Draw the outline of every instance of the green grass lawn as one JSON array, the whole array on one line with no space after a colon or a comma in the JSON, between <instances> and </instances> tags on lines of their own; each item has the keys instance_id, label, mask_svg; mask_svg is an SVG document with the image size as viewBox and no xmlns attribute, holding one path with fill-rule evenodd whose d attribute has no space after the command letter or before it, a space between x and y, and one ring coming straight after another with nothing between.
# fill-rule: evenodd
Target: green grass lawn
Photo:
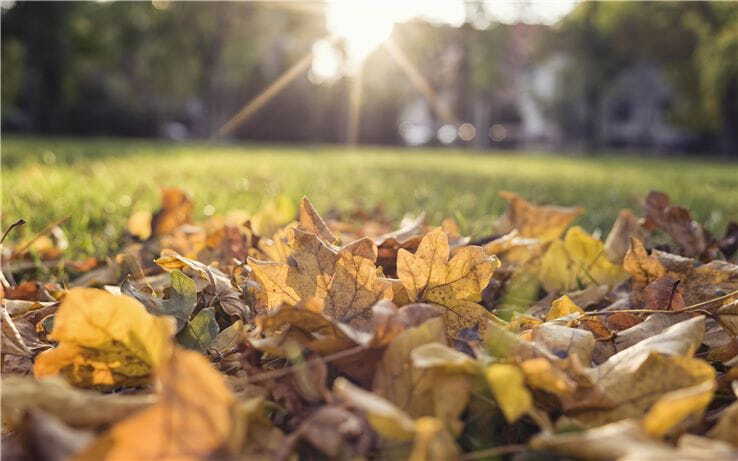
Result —
<instances>
[{"instance_id":1,"label":"green grass lawn","mask_svg":"<svg viewBox=\"0 0 738 461\"><path fill-rule=\"evenodd\" d=\"M281 193L296 200L307 194L321 212L382 205L389 216L399 219L404 213L425 210L432 224L447 216L457 218L464 232L477 236L489 234L491 223L506 205L496 192L509 189L537 202L585 206L588 212L578 220L587 230L607 232L620 208L631 208L640 213L640 201L651 188L667 192L675 202L689 207L710 230L721 234L727 221L738 219L738 163L678 158L644 158L630 155L579 157L537 153L364 147L350 152L340 147L316 146L224 145L112 139L84 140L4 137L2 144L2 229L20 217L29 221L11 240L30 236L53 221L70 216L65 226L71 245L70 256L105 255L118 248L127 218L135 210L157 208L160 186L177 186L189 191L196 203L196 218L202 218L206 207L218 214L237 208L251 212Z\"/></svg>"}]
</instances>

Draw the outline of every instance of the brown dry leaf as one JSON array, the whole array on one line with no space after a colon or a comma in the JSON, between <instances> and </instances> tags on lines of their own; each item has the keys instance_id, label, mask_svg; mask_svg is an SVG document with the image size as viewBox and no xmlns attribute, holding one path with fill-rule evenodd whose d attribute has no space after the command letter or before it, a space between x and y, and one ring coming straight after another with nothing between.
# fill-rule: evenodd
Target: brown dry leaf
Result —
<instances>
[{"instance_id":1,"label":"brown dry leaf","mask_svg":"<svg viewBox=\"0 0 738 461\"><path fill-rule=\"evenodd\" d=\"M611 408L579 409L573 417L578 421L589 426L599 425L631 417L639 417L660 399L669 393L707 382L713 382L715 378L715 371L707 362L691 357L701 342L704 329L704 317L698 317L677 324L658 334L614 355L592 371L591 375L594 382L611 404Z\"/></svg>"},{"instance_id":2,"label":"brown dry leaf","mask_svg":"<svg viewBox=\"0 0 738 461\"><path fill-rule=\"evenodd\" d=\"M153 216L151 222L151 233L157 237L169 234L179 227L183 225L191 222L191 216L194 205L190 198L183 190L176 188L163 188L161 192L162 196L162 206Z\"/></svg>"},{"instance_id":3,"label":"brown dry leaf","mask_svg":"<svg viewBox=\"0 0 738 461\"><path fill-rule=\"evenodd\" d=\"M593 286L606 285L613 286L625 279L627 275L620 266L614 264L607 258L603 243L577 226L570 229L563 240L554 240L540 261L539 278L548 292L556 291L563 292L576 290L581 286Z\"/></svg>"},{"instance_id":4,"label":"brown dry leaf","mask_svg":"<svg viewBox=\"0 0 738 461\"><path fill-rule=\"evenodd\" d=\"M402 249L398 253L398 275L411 301L418 301L436 303L447 309L444 318L448 334L455 337L461 329L478 327L483 330L489 321L495 321L495 317L478 303L481 299L481 293L488 283L494 270L500 265L498 258L488 256L482 247L470 246L460 248L449 262L450 251L447 234L440 229L436 229L425 235L414 255Z\"/></svg>"},{"instance_id":5,"label":"brown dry leaf","mask_svg":"<svg viewBox=\"0 0 738 461\"><path fill-rule=\"evenodd\" d=\"M278 353L280 349L276 347L286 342L288 337L299 335L300 342L306 347L321 354L328 354L343 350L354 345L354 341L331 319L321 313L294 306L284 305L282 307L259 316L255 320L256 325L260 327L261 333L271 337L269 341L260 341L255 338L251 338L254 345L259 348L265 348L273 353ZM278 334L283 334L285 338L281 338L276 346L273 337Z\"/></svg>"},{"instance_id":6,"label":"brown dry leaf","mask_svg":"<svg viewBox=\"0 0 738 461\"><path fill-rule=\"evenodd\" d=\"M683 249L685 256L699 258L709 246L709 237L701 226L691 218L689 211L685 208L671 204L667 194L656 191L651 191L645 200L646 222L645 226L652 229L659 228L671 236Z\"/></svg>"},{"instance_id":7,"label":"brown dry leaf","mask_svg":"<svg viewBox=\"0 0 738 461\"><path fill-rule=\"evenodd\" d=\"M221 375L215 370L203 356L196 352L176 349L168 361L163 362L157 369L157 377L161 387L158 393L158 400L156 404L118 423L80 455L77 460L129 461L134 460L193 461L202 459L224 447L234 429L233 413L235 400Z\"/></svg>"},{"instance_id":8,"label":"brown dry leaf","mask_svg":"<svg viewBox=\"0 0 738 461\"><path fill-rule=\"evenodd\" d=\"M5 376L3 380L3 391L2 405L3 421L13 426L26 410L37 409L56 417L72 427L87 428L94 428L120 420L153 404L157 399L151 395L126 395L118 394L102 395L96 392L75 389L62 379L54 377L38 380L29 377Z\"/></svg>"},{"instance_id":9,"label":"brown dry leaf","mask_svg":"<svg viewBox=\"0 0 738 461\"><path fill-rule=\"evenodd\" d=\"M328 244L335 245L339 243L337 238L332 233L323 219L318 213L310 201L304 196L300 203L299 210L299 220L300 226L303 230L317 235L322 240Z\"/></svg>"},{"instance_id":10,"label":"brown dry leaf","mask_svg":"<svg viewBox=\"0 0 738 461\"><path fill-rule=\"evenodd\" d=\"M536 205L511 192L503 191L498 194L509 203L506 215L501 220L500 231L505 233L517 228L521 236L536 238L544 242L554 240L560 237L568 226L585 210L580 207L565 207Z\"/></svg>"},{"instance_id":11,"label":"brown dry leaf","mask_svg":"<svg viewBox=\"0 0 738 461\"><path fill-rule=\"evenodd\" d=\"M435 415L432 380L428 380L431 374L427 370L413 366L413 351L420 346L433 343L445 346L446 340L442 318L432 318L418 326L406 330L399 334L389 345L385 351L374 375L373 391L379 395L387 399L414 417Z\"/></svg>"},{"instance_id":12,"label":"brown dry leaf","mask_svg":"<svg viewBox=\"0 0 738 461\"><path fill-rule=\"evenodd\" d=\"M263 310L273 309L284 303L324 313L333 319L361 330L369 329L371 322L371 307L382 299L392 299L392 288L390 283L379 276L376 265L377 249L371 240L367 238L355 241L336 252L325 244L313 234L292 228L287 234L288 246L291 250L286 263L260 261L249 257L249 264L262 288L257 293L258 303Z\"/></svg>"},{"instance_id":13,"label":"brown dry leaf","mask_svg":"<svg viewBox=\"0 0 738 461\"><path fill-rule=\"evenodd\" d=\"M630 274L637 287L643 288L649 283L657 279L665 276L667 272L666 269L657 257L648 254L641 240L632 236L630 240L630 246L624 258L623 265L624 270Z\"/></svg>"},{"instance_id":14,"label":"brown dry leaf","mask_svg":"<svg viewBox=\"0 0 738 461\"><path fill-rule=\"evenodd\" d=\"M375 393L366 391L352 384L344 378L337 378L334 384L334 393L349 405L366 413L367 418L374 429L384 438L394 441L405 442L413 439L415 435L415 423L410 416L392 403Z\"/></svg>"},{"instance_id":15,"label":"brown dry leaf","mask_svg":"<svg viewBox=\"0 0 738 461\"><path fill-rule=\"evenodd\" d=\"M471 390L469 376L477 372L477 366L471 358L445 346L446 340L442 319L437 317L426 321L420 325L406 330L396 336L385 351L375 373L373 388L374 392L392 402L413 417L434 416L441 420L447 429L454 434L459 434L462 428L460 416L467 404ZM455 395L454 399L449 399L447 395Z\"/></svg>"},{"instance_id":16,"label":"brown dry leaf","mask_svg":"<svg viewBox=\"0 0 738 461\"><path fill-rule=\"evenodd\" d=\"M74 288L67 293L56 315L50 339L60 342L56 348L41 353L36 359L33 372L39 377L61 374L74 384L83 387L110 388L125 385L141 385L148 381L151 369L165 361L171 352L171 336L174 330L174 323L170 317L156 317L148 313L142 304L130 297L113 295L104 290L80 288Z\"/></svg>"},{"instance_id":17,"label":"brown dry leaf","mask_svg":"<svg viewBox=\"0 0 738 461\"><path fill-rule=\"evenodd\" d=\"M738 402L733 402L730 406L726 407L722 412L716 425L709 431L708 435L712 438L728 442L738 449L738 425ZM733 381L732 388L735 396L738 396L738 381Z\"/></svg>"},{"instance_id":18,"label":"brown dry leaf","mask_svg":"<svg viewBox=\"0 0 738 461\"><path fill-rule=\"evenodd\" d=\"M622 264L625 256L631 245L631 239L635 238L641 241L645 240L645 232L638 220L629 209L621 210L604 244L604 249L608 258L616 264Z\"/></svg>"}]
</instances>

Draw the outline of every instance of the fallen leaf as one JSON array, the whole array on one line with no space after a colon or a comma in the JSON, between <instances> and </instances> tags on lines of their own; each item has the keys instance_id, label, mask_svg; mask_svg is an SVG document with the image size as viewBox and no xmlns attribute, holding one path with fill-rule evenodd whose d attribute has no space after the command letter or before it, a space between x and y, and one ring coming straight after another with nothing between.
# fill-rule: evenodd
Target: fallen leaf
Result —
<instances>
[{"instance_id":1,"label":"fallen leaf","mask_svg":"<svg viewBox=\"0 0 738 461\"><path fill-rule=\"evenodd\" d=\"M62 379L53 377L37 380L30 377L6 376L3 379L3 388L2 409L4 422L12 426L18 423L18 418L28 410L37 409L54 416L72 427L85 428L94 428L115 422L151 405L157 400L152 395L128 395L116 394L102 395L96 392L81 390L72 387Z\"/></svg>"},{"instance_id":2,"label":"fallen leaf","mask_svg":"<svg viewBox=\"0 0 738 461\"><path fill-rule=\"evenodd\" d=\"M449 262L450 249L447 236L440 228L428 233L421 242L415 255L401 249L398 253L398 275L408 293L410 300L435 303L447 308L444 318L448 334L455 337L461 329L478 327L483 330L489 321L494 321L495 317L482 306L477 304L481 299L481 293L488 283L494 270L501 264L496 258L488 256L481 247L469 246L460 248Z\"/></svg>"},{"instance_id":3,"label":"fallen leaf","mask_svg":"<svg viewBox=\"0 0 738 461\"><path fill-rule=\"evenodd\" d=\"M540 268L540 279L546 290L563 292L575 290L582 286L615 285L624 280L626 276L621 267L614 264L607 259L602 241L596 239L577 226L570 229L563 240L554 240L542 258Z\"/></svg>"},{"instance_id":4,"label":"fallen leaf","mask_svg":"<svg viewBox=\"0 0 738 461\"><path fill-rule=\"evenodd\" d=\"M503 191L498 194L509 203L507 212L499 226L501 232L508 232L513 229L517 229L522 237L533 237L545 242L554 240L561 236L565 230L584 210L580 207L565 207L536 205L511 192Z\"/></svg>"},{"instance_id":5,"label":"fallen leaf","mask_svg":"<svg viewBox=\"0 0 738 461\"><path fill-rule=\"evenodd\" d=\"M485 377L494 397L508 422L513 423L533 408L533 399L531 393L525 386L524 381L524 374L517 366L508 364L494 364L489 366L485 373Z\"/></svg>"},{"instance_id":6,"label":"fallen leaf","mask_svg":"<svg viewBox=\"0 0 738 461\"><path fill-rule=\"evenodd\" d=\"M645 227L650 228L659 228L671 236L682 248L686 256L698 258L707 248L709 243L708 236L702 227L692 219L688 210L682 207L670 204L669 196L659 191L651 191L645 200L646 222Z\"/></svg>"},{"instance_id":7,"label":"fallen leaf","mask_svg":"<svg viewBox=\"0 0 738 461\"><path fill-rule=\"evenodd\" d=\"M552 302L551 308L547 314L545 320L548 321L553 320L572 314L581 314L585 312L573 302L569 296L565 295Z\"/></svg>"},{"instance_id":8,"label":"fallen leaf","mask_svg":"<svg viewBox=\"0 0 738 461\"><path fill-rule=\"evenodd\" d=\"M163 188L161 192L162 196L161 200L162 204L160 209L153 216L151 222L151 233L155 236L162 236L170 233L182 225L191 222L191 215L194 204L183 190L176 188Z\"/></svg>"},{"instance_id":9,"label":"fallen leaf","mask_svg":"<svg viewBox=\"0 0 738 461\"><path fill-rule=\"evenodd\" d=\"M177 341L184 347L202 352L206 352L208 348L221 330L216 320L214 308L206 308L199 311L176 336Z\"/></svg>"},{"instance_id":10,"label":"fallen leaf","mask_svg":"<svg viewBox=\"0 0 738 461\"><path fill-rule=\"evenodd\" d=\"M349 405L364 412L373 428L385 439L402 442L412 440L415 435L415 422L403 411L387 400L374 393L366 391L352 384L344 378L338 378L334 383L334 393Z\"/></svg>"},{"instance_id":11,"label":"fallen leaf","mask_svg":"<svg viewBox=\"0 0 738 461\"><path fill-rule=\"evenodd\" d=\"M224 447L233 429L233 419L232 412L235 401L222 376L198 352L176 349L172 355L157 368L157 379L161 387L158 393L158 400L156 404L119 422L92 444L76 460L88 460L122 461L152 459L178 461L200 460Z\"/></svg>"},{"instance_id":12,"label":"fallen leaf","mask_svg":"<svg viewBox=\"0 0 738 461\"><path fill-rule=\"evenodd\" d=\"M61 374L77 386L85 387L108 388L124 385L140 385L148 381L151 370L166 360L171 350L171 337L174 327L170 318L151 316L139 302L130 297L113 295L103 290L76 288L67 293L56 315L50 339L60 343L56 348L43 352L35 359L34 372L37 378Z\"/></svg>"},{"instance_id":13,"label":"fallen leaf","mask_svg":"<svg viewBox=\"0 0 738 461\"><path fill-rule=\"evenodd\" d=\"M689 416L697 413L701 414L712 400L715 388L715 380L707 380L701 383L667 393L654 403L642 421L645 431L653 437L660 437L665 435L676 426Z\"/></svg>"},{"instance_id":14,"label":"fallen leaf","mask_svg":"<svg viewBox=\"0 0 738 461\"><path fill-rule=\"evenodd\" d=\"M617 264L622 264L625 256L631 245L631 239L635 238L641 241L645 241L645 232L640 223L630 210L621 210L604 244L604 249L609 260Z\"/></svg>"}]
</instances>

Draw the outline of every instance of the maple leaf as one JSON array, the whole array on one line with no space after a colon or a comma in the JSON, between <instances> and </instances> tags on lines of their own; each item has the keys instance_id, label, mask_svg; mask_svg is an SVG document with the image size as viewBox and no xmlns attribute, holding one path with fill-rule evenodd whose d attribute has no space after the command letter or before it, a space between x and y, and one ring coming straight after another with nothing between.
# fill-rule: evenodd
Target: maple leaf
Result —
<instances>
[{"instance_id":1,"label":"maple leaf","mask_svg":"<svg viewBox=\"0 0 738 461\"><path fill-rule=\"evenodd\" d=\"M83 387L110 388L123 385L140 385L147 382L152 369L166 359L171 350L171 336L174 331L174 325L171 318L154 316L148 313L143 305L134 299L126 296L113 295L104 290L80 288L74 288L67 293L56 315L50 339L60 342L56 348L41 353L36 359L33 372L38 377L62 374L73 384Z\"/></svg>"},{"instance_id":2,"label":"maple leaf","mask_svg":"<svg viewBox=\"0 0 738 461\"><path fill-rule=\"evenodd\" d=\"M377 249L373 242L367 238L355 241L336 251L326 245L314 234L292 228L288 235L288 246L292 249L287 263L260 261L249 257L248 262L262 288L259 292L260 303L263 309L270 310L285 304L295 306L299 305L313 311L325 313L331 318L363 330L367 329L370 319L372 306L381 300L393 298L391 284L379 277L376 265Z\"/></svg>"},{"instance_id":3,"label":"maple leaf","mask_svg":"<svg viewBox=\"0 0 738 461\"><path fill-rule=\"evenodd\" d=\"M500 264L497 258L486 254L482 247L468 246L459 249L449 261L450 250L447 234L440 228L427 233L414 254L402 249L398 253L397 269L399 278L407 293L411 302L418 301L434 303L446 308L444 318L448 334L455 337L461 329L477 327L484 329L488 321L494 321L495 317L479 304L482 290L486 287L494 271Z\"/></svg>"}]
</instances>

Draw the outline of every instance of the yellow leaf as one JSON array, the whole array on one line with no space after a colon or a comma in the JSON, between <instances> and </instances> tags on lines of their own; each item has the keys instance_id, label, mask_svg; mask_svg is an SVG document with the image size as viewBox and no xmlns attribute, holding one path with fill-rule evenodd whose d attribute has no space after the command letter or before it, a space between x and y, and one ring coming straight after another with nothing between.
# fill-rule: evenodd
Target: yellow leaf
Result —
<instances>
[{"instance_id":1,"label":"yellow leaf","mask_svg":"<svg viewBox=\"0 0 738 461\"><path fill-rule=\"evenodd\" d=\"M574 313L583 313L584 311L578 306L566 295L565 295L553 301L550 309L546 316L546 321L553 320Z\"/></svg>"},{"instance_id":2,"label":"yellow leaf","mask_svg":"<svg viewBox=\"0 0 738 461\"><path fill-rule=\"evenodd\" d=\"M531 386L559 396L569 395L576 389L576 384L560 369L555 367L550 361L543 358L536 358L523 361L520 365L527 383Z\"/></svg>"},{"instance_id":3,"label":"yellow leaf","mask_svg":"<svg viewBox=\"0 0 738 461\"><path fill-rule=\"evenodd\" d=\"M713 398L716 383L712 380L708 380L696 385L670 392L662 396L650 409L643 420L644 429L650 436L659 437L666 435L670 430L692 414L701 414Z\"/></svg>"},{"instance_id":4,"label":"yellow leaf","mask_svg":"<svg viewBox=\"0 0 738 461\"><path fill-rule=\"evenodd\" d=\"M479 326L482 330L490 320L495 320L494 316L478 303L481 299L481 293L488 283L494 270L500 265L498 258L488 256L482 247L470 246L460 248L449 262L450 251L447 234L439 228L428 233L422 240L417 251L413 254L403 249L399 249L397 264L399 277L411 301L424 301L438 304L446 308L444 319L448 334L454 337L461 329Z\"/></svg>"},{"instance_id":5,"label":"yellow leaf","mask_svg":"<svg viewBox=\"0 0 738 461\"><path fill-rule=\"evenodd\" d=\"M253 258L248 258L249 265L253 270L255 278L262 286L260 303L262 308L268 309L274 309L285 303L293 306L313 298L322 299L326 297L330 281L334 273L338 256L335 251L319 240L315 234L305 232L295 228L289 228L280 237L283 243L283 247L279 249L279 253L285 253L284 262L278 261L260 261Z\"/></svg>"},{"instance_id":6,"label":"yellow leaf","mask_svg":"<svg viewBox=\"0 0 738 461\"><path fill-rule=\"evenodd\" d=\"M133 460L192 461L204 459L225 445L233 428L233 409L235 400L222 375L215 370L205 357L194 351L176 349L170 359L157 368L157 376L160 386L156 404L118 423L79 456L77 460L129 461Z\"/></svg>"},{"instance_id":7,"label":"yellow leaf","mask_svg":"<svg viewBox=\"0 0 738 461\"><path fill-rule=\"evenodd\" d=\"M374 393L366 391L352 384L344 378L337 378L334 384L334 393L350 405L365 412L368 420L372 426L382 437L392 440L402 442L412 440L415 435L415 423L407 414L390 402Z\"/></svg>"},{"instance_id":8,"label":"yellow leaf","mask_svg":"<svg viewBox=\"0 0 738 461\"><path fill-rule=\"evenodd\" d=\"M443 426L442 422L436 418L430 417L421 417L416 422L416 434L412 451L408 459L411 461L445 461L459 458L460 451L454 439Z\"/></svg>"},{"instance_id":9,"label":"yellow leaf","mask_svg":"<svg viewBox=\"0 0 738 461\"><path fill-rule=\"evenodd\" d=\"M174 323L170 317L156 317L148 313L142 304L129 296L117 296L99 289L75 288L67 293L57 313L50 338L59 342L59 346L44 352L38 356L34 365L34 374L39 377L62 374L73 384L82 387L110 388L123 385L139 385L147 383L151 369L164 361L171 352L171 336L174 331Z\"/></svg>"},{"instance_id":10,"label":"yellow leaf","mask_svg":"<svg viewBox=\"0 0 738 461\"><path fill-rule=\"evenodd\" d=\"M513 423L533 408L533 399L531 393L525 386L523 373L517 366L506 364L493 364L486 371L485 376L488 384L495 398L508 422Z\"/></svg>"},{"instance_id":11,"label":"yellow leaf","mask_svg":"<svg viewBox=\"0 0 738 461\"><path fill-rule=\"evenodd\" d=\"M596 239L577 226L570 229L563 240L553 241L542 258L539 276L542 283L548 292L557 291L571 291L583 286L608 285L613 286L626 278L626 274L620 266L614 264L607 259L602 241Z\"/></svg>"},{"instance_id":12,"label":"yellow leaf","mask_svg":"<svg viewBox=\"0 0 738 461\"><path fill-rule=\"evenodd\" d=\"M151 223L152 216L150 212L141 210L134 213L129 217L127 224L128 233L142 240L147 240L152 234Z\"/></svg>"},{"instance_id":13,"label":"yellow leaf","mask_svg":"<svg viewBox=\"0 0 738 461\"><path fill-rule=\"evenodd\" d=\"M511 192L503 191L498 194L509 203L506 215L503 220L506 228L500 231L507 232L513 229L517 229L521 236L537 238L543 242L557 239L564 231L584 210L579 207L544 206L536 205Z\"/></svg>"}]
</instances>

